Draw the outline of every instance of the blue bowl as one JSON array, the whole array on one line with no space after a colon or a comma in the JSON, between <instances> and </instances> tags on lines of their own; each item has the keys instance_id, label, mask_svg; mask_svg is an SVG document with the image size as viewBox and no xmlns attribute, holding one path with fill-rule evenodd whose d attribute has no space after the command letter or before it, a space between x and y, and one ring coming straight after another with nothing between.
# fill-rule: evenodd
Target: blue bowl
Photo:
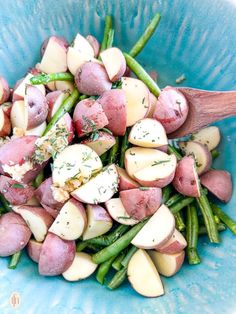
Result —
<instances>
[{"instance_id":1,"label":"blue bowl","mask_svg":"<svg viewBox=\"0 0 236 314\"><path fill-rule=\"evenodd\" d=\"M79 30L83 35L91 33L102 39L104 15L109 12L115 17L116 31L115 36L117 45L125 50L129 49L139 36L155 12L160 11L163 17L159 28L138 59L146 68L158 70L160 86L174 85L176 77L184 73L187 78L183 85L212 90L229 90L235 88L236 58L235 50L236 46L236 1L208 0L201 1L191 0L177 0L173 1L155 0L109 0L105 1L95 0L26 0L1 1L0 20L0 72L12 84L26 73L27 69L39 61L39 47L43 40L51 34L60 34L71 40ZM0 259L0 313L18 313L31 314L54 313L58 314L127 313L168 313L233 313L236 306L236 282L234 278L236 271L236 242L232 234L228 230L221 235L222 245L209 244L207 238L201 238L198 249L203 262L197 266L190 266L186 264L174 278L163 279L166 293L162 298L147 299L139 295L126 284L121 288L114 292L102 287L93 279L75 283L66 282L61 277L49 278L38 276L37 266L24 255L16 271L7 269L8 259ZM236 175L235 151L236 147L236 117L218 123L222 131L221 154L216 163L217 167L224 168ZM236 219L236 192L231 201L223 208ZM18 306L18 296L21 302Z\"/></svg>"}]
</instances>

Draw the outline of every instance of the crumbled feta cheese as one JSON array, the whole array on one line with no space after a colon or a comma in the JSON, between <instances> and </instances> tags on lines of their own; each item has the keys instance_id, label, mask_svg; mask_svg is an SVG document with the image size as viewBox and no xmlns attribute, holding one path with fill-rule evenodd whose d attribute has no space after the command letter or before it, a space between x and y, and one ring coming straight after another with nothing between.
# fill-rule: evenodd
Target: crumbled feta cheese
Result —
<instances>
[{"instance_id":1,"label":"crumbled feta cheese","mask_svg":"<svg viewBox=\"0 0 236 314\"><path fill-rule=\"evenodd\" d=\"M9 174L12 178L14 180L21 182L22 179L25 174L29 171L33 169L33 163L30 161L26 161L21 165L17 164L13 165L7 165L6 164L2 166L4 172ZM10 162L8 163L10 164Z\"/></svg>"},{"instance_id":2,"label":"crumbled feta cheese","mask_svg":"<svg viewBox=\"0 0 236 314\"><path fill-rule=\"evenodd\" d=\"M25 134L25 130L22 128L14 127L13 130L13 137L12 135L13 138L18 137L24 136Z\"/></svg>"},{"instance_id":3,"label":"crumbled feta cheese","mask_svg":"<svg viewBox=\"0 0 236 314\"><path fill-rule=\"evenodd\" d=\"M64 190L64 189L52 186L51 187L52 193L55 200L62 203L66 201L70 198L70 196L69 192Z\"/></svg>"}]
</instances>

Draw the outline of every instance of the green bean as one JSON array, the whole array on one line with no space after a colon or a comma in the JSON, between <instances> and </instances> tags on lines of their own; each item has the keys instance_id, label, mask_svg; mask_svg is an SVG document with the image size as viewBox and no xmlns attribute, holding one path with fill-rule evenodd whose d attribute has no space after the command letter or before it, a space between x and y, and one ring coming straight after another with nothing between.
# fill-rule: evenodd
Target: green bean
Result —
<instances>
[{"instance_id":1,"label":"green bean","mask_svg":"<svg viewBox=\"0 0 236 314\"><path fill-rule=\"evenodd\" d=\"M108 163L108 164L112 164L112 163L116 162L119 149L119 137L117 137L115 138L116 142L112 147L109 152Z\"/></svg>"},{"instance_id":2,"label":"green bean","mask_svg":"<svg viewBox=\"0 0 236 314\"><path fill-rule=\"evenodd\" d=\"M108 34L107 41L107 46L106 47L107 49L112 47L114 38L114 29L110 29Z\"/></svg>"},{"instance_id":3,"label":"green bean","mask_svg":"<svg viewBox=\"0 0 236 314\"><path fill-rule=\"evenodd\" d=\"M175 214L174 217L175 217L176 229L180 231L180 232L184 231L186 227L182 217L181 212L179 212Z\"/></svg>"},{"instance_id":4,"label":"green bean","mask_svg":"<svg viewBox=\"0 0 236 314\"><path fill-rule=\"evenodd\" d=\"M86 99L90 97L86 95L85 95L81 95L79 98L80 101Z\"/></svg>"},{"instance_id":5,"label":"green bean","mask_svg":"<svg viewBox=\"0 0 236 314\"><path fill-rule=\"evenodd\" d=\"M118 271L122 268L122 264L121 263L124 258L126 254L125 250L124 252L123 250L116 258L113 262L112 265L113 268Z\"/></svg>"},{"instance_id":6,"label":"green bean","mask_svg":"<svg viewBox=\"0 0 236 314\"><path fill-rule=\"evenodd\" d=\"M11 259L8 266L9 269L15 269L17 266L20 260L20 259L22 252L23 251L20 251L16 252L13 256L12 254Z\"/></svg>"},{"instance_id":7,"label":"green bean","mask_svg":"<svg viewBox=\"0 0 236 314\"><path fill-rule=\"evenodd\" d=\"M44 181L44 172L42 169L40 172L34 180L33 185L35 188L38 188L43 181Z\"/></svg>"},{"instance_id":8,"label":"green bean","mask_svg":"<svg viewBox=\"0 0 236 314\"><path fill-rule=\"evenodd\" d=\"M5 210L5 212L9 212L13 210L12 209L10 204L6 199L3 194L0 194L0 201L2 205Z\"/></svg>"},{"instance_id":9,"label":"green bean","mask_svg":"<svg viewBox=\"0 0 236 314\"><path fill-rule=\"evenodd\" d=\"M88 241L79 241L76 246L76 251L79 252L83 251L84 249L88 247L89 243Z\"/></svg>"},{"instance_id":10,"label":"green bean","mask_svg":"<svg viewBox=\"0 0 236 314\"><path fill-rule=\"evenodd\" d=\"M128 246L132 240L140 230L141 230L148 220L146 220L137 224L133 227L116 241L109 246L96 253L92 256L92 259L94 263L99 264L105 261L118 254Z\"/></svg>"},{"instance_id":11,"label":"green bean","mask_svg":"<svg viewBox=\"0 0 236 314\"><path fill-rule=\"evenodd\" d=\"M121 263L123 266L127 268L129 262L131 258L138 249L138 248L132 245L128 252L124 258Z\"/></svg>"},{"instance_id":12,"label":"green bean","mask_svg":"<svg viewBox=\"0 0 236 314\"><path fill-rule=\"evenodd\" d=\"M162 190L162 202L165 204L167 202L170 197L171 191L172 193L172 189L171 185L169 185L165 186Z\"/></svg>"},{"instance_id":13,"label":"green bean","mask_svg":"<svg viewBox=\"0 0 236 314\"><path fill-rule=\"evenodd\" d=\"M74 76L70 73L64 72L59 73L43 74L42 74L35 76L30 79L30 83L33 85L44 84L48 84L49 82L56 81L74 81Z\"/></svg>"},{"instance_id":14,"label":"green bean","mask_svg":"<svg viewBox=\"0 0 236 314\"><path fill-rule=\"evenodd\" d=\"M169 207L169 208L173 214L176 214L177 213L182 209L193 202L194 200L194 198L190 197L184 197L183 199Z\"/></svg>"},{"instance_id":15,"label":"green bean","mask_svg":"<svg viewBox=\"0 0 236 314\"><path fill-rule=\"evenodd\" d=\"M205 235L207 234L207 230L205 226L206 225L202 225L200 226L199 227L198 234L201 235ZM219 232L223 231L227 229L225 225L226 224L220 223L218 224L217 225L217 229Z\"/></svg>"},{"instance_id":16,"label":"green bean","mask_svg":"<svg viewBox=\"0 0 236 314\"><path fill-rule=\"evenodd\" d=\"M160 95L161 91L157 84L156 83L145 70L138 62L129 55L127 53L123 53L125 57L127 65L130 69L137 77L139 79L144 82L151 92L157 97Z\"/></svg>"},{"instance_id":17,"label":"green bean","mask_svg":"<svg viewBox=\"0 0 236 314\"><path fill-rule=\"evenodd\" d=\"M75 88L69 97L66 98L63 102L59 108L53 116L46 128L43 134L44 135L46 135L48 132L57 122L64 114L68 112L76 105L77 101L79 98L79 93L77 89Z\"/></svg>"},{"instance_id":18,"label":"green bean","mask_svg":"<svg viewBox=\"0 0 236 314\"><path fill-rule=\"evenodd\" d=\"M104 283L105 277L109 271L111 267L114 260L115 260L116 256L112 256L111 258L105 261L99 265L96 275L96 278L99 283L103 285Z\"/></svg>"},{"instance_id":19,"label":"green bean","mask_svg":"<svg viewBox=\"0 0 236 314\"><path fill-rule=\"evenodd\" d=\"M175 194L165 202L165 205L168 207L172 206L174 204L184 199L184 196L178 193L176 194Z\"/></svg>"},{"instance_id":20,"label":"green bean","mask_svg":"<svg viewBox=\"0 0 236 314\"><path fill-rule=\"evenodd\" d=\"M160 21L161 17L159 13L157 13L153 18L149 24L146 28L144 32L136 43L132 48L129 53L132 57L136 57L142 50L145 46L148 41L151 37L152 35L155 31Z\"/></svg>"},{"instance_id":21,"label":"green bean","mask_svg":"<svg viewBox=\"0 0 236 314\"><path fill-rule=\"evenodd\" d=\"M108 284L108 288L112 289L113 290L117 288L124 282L127 277L127 269L128 268L124 267L122 268L118 271L116 273Z\"/></svg>"},{"instance_id":22,"label":"green bean","mask_svg":"<svg viewBox=\"0 0 236 314\"><path fill-rule=\"evenodd\" d=\"M215 149L211 151L212 159L215 160L220 154L220 152L216 149Z\"/></svg>"},{"instance_id":23,"label":"green bean","mask_svg":"<svg viewBox=\"0 0 236 314\"><path fill-rule=\"evenodd\" d=\"M129 129L127 129L124 136L122 137L121 148L120 159L119 166L122 168L124 168L125 153L128 147L128 143Z\"/></svg>"},{"instance_id":24,"label":"green bean","mask_svg":"<svg viewBox=\"0 0 236 314\"><path fill-rule=\"evenodd\" d=\"M222 222L229 228L234 235L236 235L236 222L234 220L221 210L221 208L214 204L211 204L211 207L214 213L215 214L219 217Z\"/></svg>"},{"instance_id":25,"label":"green bean","mask_svg":"<svg viewBox=\"0 0 236 314\"><path fill-rule=\"evenodd\" d=\"M107 47L108 36L109 32L112 28L112 17L109 15L108 14L105 18L105 23L104 34L100 49L100 53L106 49Z\"/></svg>"},{"instance_id":26,"label":"green bean","mask_svg":"<svg viewBox=\"0 0 236 314\"><path fill-rule=\"evenodd\" d=\"M207 196L202 193L201 192L201 196L197 198L196 199L203 216L205 226L206 226L208 232L208 236L211 242L214 243L219 243L220 241L218 232L212 209L208 200Z\"/></svg>"},{"instance_id":27,"label":"green bean","mask_svg":"<svg viewBox=\"0 0 236 314\"><path fill-rule=\"evenodd\" d=\"M196 207L192 204L187 206L187 214L186 233L186 239L188 244L187 248L187 252L188 260L189 264L199 264L201 261L197 251L198 233L198 227L199 229L198 222L197 210Z\"/></svg>"},{"instance_id":28,"label":"green bean","mask_svg":"<svg viewBox=\"0 0 236 314\"><path fill-rule=\"evenodd\" d=\"M182 159L182 156L178 149L177 149L173 146L172 145L168 145L168 152L175 155L178 161Z\"/></svg>"},{"instance_id":29,"label":"green bean","mask_svg":"<svg viewBox=\"0 0 236 314\"><path fill-rule=\"evenodd\" d=\"M6 213L6 211L4 207L2 206L0 206L0 216L5 213Z\"/></svg>"}]
</instances>

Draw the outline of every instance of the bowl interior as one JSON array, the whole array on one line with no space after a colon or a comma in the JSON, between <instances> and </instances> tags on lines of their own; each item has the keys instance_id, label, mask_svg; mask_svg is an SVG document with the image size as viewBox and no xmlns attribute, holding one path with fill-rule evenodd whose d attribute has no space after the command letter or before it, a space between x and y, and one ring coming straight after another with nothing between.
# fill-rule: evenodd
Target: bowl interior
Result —
<instances>
[{"instance_id":1,"label":"bowl interior","mask_svg":"<svg viewBox=\"0 0 236 314\"><path fill-rule=\"evenodd\" d=\"M160 10L162 19L157 31L138 59L148 70L158 70L158 81L161 87L168 85L175 85L175 79L183 73L187 78L181 85L214 90L229 90L235 88L236 59L235 51L236 43L235 31L236 27L236 7L234 1L208 0L199 2L194 0L157 1L133 0L108 1L92 0L64 0L38 0L18 1L10 0L1 3L0 20L0 61L0 73L7 78L11 86L39 61L39 48L43 40L51 34L63 35L71 41L78 31L86 35L90 33L101 39L103 32L103 19L106 13L111 13L115 20L115 44L127 51L137 39L153 15ZM41 313L46 311L50 313L115 313L176 313L199 312L209 313L232 312L235 303L236 283L231 281L236 269L236 246L232 234L228 231L221 234L222 242L221 246L209 245L207 238L201 238L199 245L199 251L202 258L202 264L195 266L185 265L175 278L164 279L166 295L156 299L146 299L136 294L127 284L113 293L100 285L92 278L78 283L67 283L61 277L51 278L40 277L37 272L37 265L30 261L25 254L16 271L7 269L8 258L0 259L0 272L1 292L0 313L12 313L12 308L9 302L9 298L13 292L17 292L21 298L19 313ZM215 163L217 167L226 169L236 175L236 165L233 154L236 148L236 117L218 123L222 131L221 154ZM230 202L222 207L236 219L236 192Z\"/></svg>"}]
</instances>

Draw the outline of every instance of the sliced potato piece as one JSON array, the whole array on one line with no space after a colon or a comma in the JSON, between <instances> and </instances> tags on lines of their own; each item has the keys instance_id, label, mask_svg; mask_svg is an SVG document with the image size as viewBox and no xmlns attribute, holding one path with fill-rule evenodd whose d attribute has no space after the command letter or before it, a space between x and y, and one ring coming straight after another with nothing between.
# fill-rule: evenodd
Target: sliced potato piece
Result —
<instances>
[{"instance_id":1,"label":"sliced potato piece","mask_svg":"<svg viewBox=\"0 0 236 314\"><path fill-rule=\"evenodd\" d=\"M100 131L97 133L97 137L96 139L90 138L92 137L83 140L82 142L81 140L81 144L84 144L88 146L92 149L100 156L110 149L115 143L116 141L114 136L106 132Z\"/></svg>"},{"instance_id":2,"label":"sliced potato piece","mask_svg":"<svg viewBox=\"0 0 236 314\"><path fill-rule=\"evenodd\" d=\"M221 137L219 128L215 126L210 126L205 128L204 128L199 131L198 132L193 134L192 137L193 141L198 142L207 146L210 151L214 149L219 145Z\"/></svg>"},{"instance_id":3,"label":"sliced potato piece","mask_svg":"<svg viewBox=\"0 0 236 314\"><path fill-rule=\"evenodd\" d=\"M27 129L28 123L28 112L26 108L24 100L19 100L14 102L12 108L10 116L12 127L13 128L19 128L25 131Z\"/></svg>"},{"instance_id":4,"label":"sliced potato piece","mask_svg":"<svg viewBox=\"0 0 236 314\"><path fill-rule=\"evenodd\" d=\"M119 178L119 191L127 190L132 189L134 189L140 186L139 183L138 183L131 178L129 176L125 170L123 168L116 166L118 172Z\"/></svg>"},{"instance_id":5,"label":"sliced potato piece","mask_svg":"<svg viewBox=\"0 0 236 314\"><path fill-rule=\"evenodd\" d=\"M187 242L183 235L176 229L175 230L173 234L169 240L162 246L159 249L158 247L158 252L162 253L171 254L179 253L185 249L187 245Z\"/></svg>"},{"instance_id":6,"label":"sliced potato piece","mask_svg":"<svg viewBox=\"0 0 236 314\"><path fill-rule=\"evenodd\" d=\"M88 40L79 33L78 32L73 42L72 46L75 50L80 52L91 56L94 57L94 50L92 46L90 44Z\"/></svg>"},{"instance_id":7,"label":"sliced potato piece","mask_svg":"<svg viewBox=\"0 0 236 314\"><path fill-rule=\"evenodd\" d=\"M36 127L31 129L29 129L25 131L25 135L31 135L40 136L38 137L42 136L47 126L47 124L45 120L43 123Z\"/></svg>"},{"instance_id":8,"label":"sliced potato piece","mask_svg":"<svg viewBox=\"0 0 236 314\"><path fill-rule=\"evenodd\" d=\"M25 96L26 87L27 85L31 85L30 80L34 75L30 73L28 73L22 80L17 87L13 92L13 100L23 100ZM34 86L39 89L42 93L44 96L46 93L45 86L41 84L37 85Z\"/></svg>"}]
</instances>

